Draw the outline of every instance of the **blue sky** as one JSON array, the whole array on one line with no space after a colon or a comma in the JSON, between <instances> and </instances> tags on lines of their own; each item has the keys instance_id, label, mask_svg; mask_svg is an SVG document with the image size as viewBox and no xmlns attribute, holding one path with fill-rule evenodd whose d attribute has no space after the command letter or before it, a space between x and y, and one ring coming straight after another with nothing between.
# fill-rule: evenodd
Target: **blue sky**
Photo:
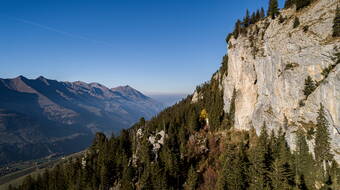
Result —
<instances>
[{"instance_id":1,"label":"blue sky","mask_svg":"<svg viewBox=\"0 0 340 190\"><path fill-rule=\"evenodd\" d=\"M262 6L266 9L269 0L105 0L57 0L53 1L45 0L0 0L0 78L10 78L23 75L29 78L35 78L41 75L46 77L63 81L73 81L98 82L110 87L127 84L146 93L191 93L197 85L210 79L211 75L218 69L221 59L226 52L225 37L232 29L237 18L242 18L247 7L251 11ZM281 8L284 0L279 0Z\"/></svg>"}]
</instances>

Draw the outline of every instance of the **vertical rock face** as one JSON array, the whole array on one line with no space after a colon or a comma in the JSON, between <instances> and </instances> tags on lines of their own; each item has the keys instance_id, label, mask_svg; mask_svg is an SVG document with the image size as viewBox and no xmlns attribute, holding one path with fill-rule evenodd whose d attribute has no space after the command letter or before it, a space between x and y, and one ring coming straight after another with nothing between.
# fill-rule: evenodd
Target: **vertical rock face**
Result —
<instances>
[{"instance_id":1,"label":"vertical rock face","mask_svg":"<svg viewBox=\"0 0 340 190\"><path fill-rule=\"evenodd\" d=\"M223 77L222 86L224 93L224 111L229 111L231 97L234 89L236 90L236 98L235 127L241 129L248 129L253 125L258 131L265 121L269 128L277 129L288 120L287 137L290 144L294 147L294 132L299 128L305 128L316 123L317 112L320 107L320 103L324 105L327 117L330 124L330 131L334 153L338 162L340 159L340 63L335 66L326 77L321 74L324 68L336 63L337 59L335 55L340 49L340 38L332 38L332 26L338 0L320 0L297 12L293 9L282 10L279 17L274 20L267 18L249 27L246 35L241 35L237 39L231 38L229 42L228 57L228 75ZM306 77L311 76L313 80L317 81L317 88L306 98L303 91ZM300 23L297 27L293 27L295 18L299 19Z\"/></svg>"}]
</instances>

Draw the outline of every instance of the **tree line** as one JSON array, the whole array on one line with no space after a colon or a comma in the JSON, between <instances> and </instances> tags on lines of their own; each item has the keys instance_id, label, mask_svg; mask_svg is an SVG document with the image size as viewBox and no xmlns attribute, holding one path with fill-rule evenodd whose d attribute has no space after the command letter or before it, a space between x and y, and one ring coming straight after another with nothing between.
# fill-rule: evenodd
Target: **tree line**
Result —
<instances>
[{"instance_id":1,"label":"tree line","mask_svg":"<svg viewBox=\"0 0 340 190\"><path fill-rule=\"evenodd\" d=\"M197 102L192 102L192 95L177 104L165 110L149 121L142 119L131 128L127 130L123 130L119 136L106 137L102 132L97 134L92 145L82 157L73 158L50 169L36 176L28 176L19 187L9 187L10 190L54 190L67 189L71 190L86 189L92 189L107 190L113 187L120 189L270 189L278 190L289 189L313 190L318 189L331 189L336 190L340 188L340 169L331 151L330 143L329 126L323 106L320 105L316 125L307 129L301 128L295 132L296 139L294 151L288 144L284 130L292 126L286 121L281 128L275 132L264 123L258 136L254 128L248 131L242 131L234 129L234 125L235 98L238 93L234 90L230 108L226 114L223 110L223 100L222 91L218 86L218 77L212 77L211 81L196 88L199 95ZM162 130L166 133L164 141L156 152L149 138L153 135L158 140L157 132ZM315 145L312 150L309 145L312 141Z\"/></svg>"}]
</instances>

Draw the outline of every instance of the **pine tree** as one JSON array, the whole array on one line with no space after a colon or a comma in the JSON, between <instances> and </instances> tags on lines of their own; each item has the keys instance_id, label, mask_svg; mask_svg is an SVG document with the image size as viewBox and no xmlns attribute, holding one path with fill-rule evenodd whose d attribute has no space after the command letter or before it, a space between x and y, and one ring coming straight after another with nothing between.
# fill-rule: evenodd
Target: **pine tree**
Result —
<instances>
[{"instance_id":1,"label":"pine tree","mask_svg":"<svg viewBox=\"0 0 340 190\"><path fill-rule=\"evenodd\" d=\"M332 184L330 188L335 189L340 189L340 169L338 163L333 158L333 160L330 167L329 172L328 172L332 180Z\"/></svg>"},{"instance_id":2,"label":"pine tree","mask_svg":"<svg viewBox=\"0 0 340 190\"><path fill-rule=\"evenodd\" d=\"M187 179L185 183L184 189L187 190L195 190L197 186L198 178L197 172L196 171L192 164L188 172Z\"/></svg>"},{"instance_id":3,"label":"pine tree","mask_svg":"<svg viewBox=\"0 0 340 190\"><path fill-rule=\"evenodd\" d=\"M261 20L260 10L257 10L255 16L255 18L256 22L260 20Z\"/></svg>"},{"instance_id":4,"label":"pine tree","mask_svg":"<svg viewBox=\"0 0 340 190\"><path fill-rule=\"evenodd\" d=\"M298 10L299 10L307 6L311 3L311 0L295 0L296 8Z\"/></svg>"},{"instance_id":5,"label":"pine tree","mask_svg":"<svg viewBox=\"0 0 340 190\"><path fill-rule=\"evenodd\" d=\"M265 14L264 8L262 6L260 12L260 17L261 19L265 18L266 15Z\"/></svg>"},{"instance_id":6,"label":"pine tree","mask_svg":"<svg viewBox=\"0 0 340 190\"><path fill-rule=\"evenodd\" d=\"M289 8L293 6L294 4L294 0L286 0L285 3L284 8Z\"/></svg>"},{"instance_id":7,"label":"pine tree","mask_svg":"<svg viewBox=\"0 0 340 190\"><path fill-rule=\"evenodd\" d=\"M312 155L309 151L309 149L304 132L302 130L298 130L300 131L297 131L295 157L295 162L296 174L298 178L298 182L296 183L301 186L300 190L304 188L304 186L308 187L312 187L315 180L313 176L314 168L314 161Z\"/></svg>"},{"instance_id":8,"label":"pine tree","mask_svg":"<svg viewBox=\"0 0 340 190\"><path fill-rule=\"evenodd\" d=\"M253 12L250 18L250 24L255 24L257 22L256 18L256 14L257 13Z\"/></svg>"},{"instance_id":9,"label":"pine tree","mask_svg":"<svg viewBox=\"0 0 340 190\"><path fill-rule=\"evenodd\" d=\"M268 189L270 186L270 179L268 175L269 170L271 165L269 157L269 148L268 146L269 136L268 136L266 124L264 123L261 129L260 135L257 141L256 147L254 147L251 151L251 158L250 173L249 175L251 176L250 183L250 189Z\"/></svg>"},{"instance_id":10,"label":"pine tree","mask_svg":"<svg viewBox=\"0 0 340 190\"><path fill-rule=\"evenodd\" d=\"M305 86L303 91L305 96L307 97L316 89L316 85L314 80L309 76L305 79Z\"/></svg>"},{"instance_id":11,"label":"pine tree","mask_svg":"<svg viewBox=\"0 0 340 190\"><path fill-rule=\"evenodd\" d=\"M150 167L148 164L148 167L144 167L144 168L143 172L140 178L139 177L138 185L136 186L140 187L138 189L148 190L149 189L153 189L152 187L151 172L150 174L151 170L149 167Z\"/></svg>"},{"instance_id":12,"label":"pine tree","mask_svg":"<svg viewBox=\"0 0 340 190\"><path fill-rule=\"evenodd\" d=\"M340 10L339 6L337 6L336 11L335 17L333 23L333 37L340 37Z\"/></svg>"},{"instance_id":13,"label":"pine tree","mask_svg":"<svg viewBox=\"0 0 340 190\"><path fill-rule=\"evenodd\" d=\"M159 164L155 163L153 163L151 168L152 176L152 183L153 189L157 189L164 190L169 189L167 183L168 181L166 176L166 172L164 172L164 170ZM131 190L134 189L136 188L131 188Z\"/></svg>"},{"instance_id":14,"label":"pine tree","mask_svg":"<svg viewBox=\"0 0 340 190\"><path fill-rule=\"evenodd\" d=\"M195 109L192 109L189 116L187 117L189 117L188 120L188 124L189 128L191 131L192 132L199 130L200 125L199 124L199 117Z\"/></svg>"},{"instance_id":15,"label":"pine tree","mask_svg":"<svg viewBox=\"0 0 340 190\"><path fill-rule=\"evenodd\" d=\"M332 178L329 174L329 164L332 160L333 159L333 155L331 153L331 149L329 132L328 127L329 129L329 124L326 118L324 108L322 104L320 104L320 108L318 112L317 122L315 136L315 144L314 151L317 169L316 175L316 179L318 179L318 181L324 181L325 186L322 188L327 189L329 189L329 186L333 185Z\"/></svg>"},{"instance_id":16,"label":"pine tree","mask_svg":"<svg viewBox=\"0 0 340 190\"><path fill-rule=\"evenodd\" d=\"M272 170L269 175L271 180L272 186L274 190L289 189L291 189L291 185L289 183L289 179L291 175L291 171L287 167L285 161L280 158L277 159L276 158L272 165Z\"/></svg>"},{"instance_id":17,"label":"pine tree","mask_svg":"<svg viewBox=\"0 0 340 190\"><path fill-rule=\"evenodd\" d=\"M281 189L291 189L294 183L294 177L292 169L291 159L291 155L289 147L287 142L285 138L285 134L282 129L280 126L276 140L276 141L270 140L276 143L272 145L272 159L274 159L271 166L270 175L272 186L273 188L278 190ZM276 138L272 135L271 139Z\"/></svg>"},{"instance_id":18,"label":"pine tree","mask_svg":"<svg viewBox=\"0 0 340 190\"><path fill-rule=\"evenodd\" d=\"M8 186L8 190L15 190L15 189L11 184Z\"/></svg>"},{"instance_id":19,"label":"pine tree","mask_svg":"<svg viewBox=\"0 0 340 190\"><path fill-rule=\"evenodd\" d=\"M244 18L243 23L244 27L248 27L250 24L250 16L248 8L246 11L246 16Z\"/></svg>"},{"instance_id":20,"label":"pine tree","mask_svg":"<svg viewBox=\"0 0 340 190\"><path fill-rule=\"evenodd\" d=\"M239 35L241 32L241 20L240 22L239 18L235 24L235 26L233 34L235 39L237 39Z\"/></svg>"},{"instance_id":21,"label":"pine tree","mask_svg":"<svg viewBox=\"0 0 340 190\"><path fill-rule=\"evenodd\" d=\"M310 189L306 186L308 185L306 184L304 175L300 175L299 177L298 175L297 184L297 189L300 190L307 190Z\"/></svg>"},{"instance_id":22,"label":"pine tree","mask_svg":"<svg viewBox=\"0 0 340 190\"><path fill-rule=\"evenodd\" d=\"M102 190L106 190L109 189L110 184L110 180L108 176L109 175L108 172L109 172L106 166L104 165L102 165L100 172L100 188L98 189Z\"/></svg>"},{"instance_id":23,"label":"pine tree","mask_svg":"<svg viewBox=\"0 0 340 190\"><path fill-rule=\"evenodd\" d=\"M268 17L269 15L272 19L276 19L275 18L279 13L278 5L278 1L276 0L269 0L268 13L267 11Z\"/></svg>"},{"instance_id":24,"label":"pine tree","mask_svg":"<svg viewBox=\"0 0 340 190\"><path fill-rule=\"evenodd\" d=\"M333 156L331 153L330 137L328 127L329 129L329 124L326 118L324 108L322 104L320 104L320 108L318 112L317 123L316 127L315 140L315 144L314 151L316 162L317 162L319 166L323 167L323 169L325 169L323 165L332 160Z\"/></svg>"},{"instance_id":25,"label":"pine tree","mask_svg":"<svg viewBox=\"0 0 340 190\"><path fill-rule=\"evenodd\" d=\"M233 92L230 102L230 106L228 116L228 125L227 129L229 129L233 127L234 127L235 122L235 118L236 104L236 89L234 89Z\"/></svg>"},{"instance_id":26,"label":"pine tree","mask_svg":"<svg viewBox=\"0 0 340 190\"><path fill-rule=\"evenodd\" d=\"M247 171L249 166L249 162L248 157L246 153L246 148L245 144L241 143L237 145L235 144L227 144L223 154L221 158L222 164L222 169L219 173L219 177L217 181L217 189L247 189L249 184L248 185L249 180L247 175Z\"/></svg>"},{"instance_id":27,"label":"pine tree","mask_svg":"<svg viewBox=\"0 0 340 190\"><path fill-rule=\"evenodd\" d=\"M298 17L295 17L293 25L293 28L295 28L299 26L300 25L300 21L299 21Z\"/></svg>"}]
</instances>

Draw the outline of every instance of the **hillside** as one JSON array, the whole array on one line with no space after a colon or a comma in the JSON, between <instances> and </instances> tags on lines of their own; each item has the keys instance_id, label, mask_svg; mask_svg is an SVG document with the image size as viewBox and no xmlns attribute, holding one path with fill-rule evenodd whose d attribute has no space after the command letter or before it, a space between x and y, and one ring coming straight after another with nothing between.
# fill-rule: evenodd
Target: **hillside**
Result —
<instances>
[{"instance_id":1,"label":"hillside","mask_svg":"<svg viewBox=\"0 0 340 190\"><path fill-rule=\"evenodd\" d=\"M149 121L142 119L128 130L123 130L120 136L107 138L103 133L97 133L96 138L83 157L78 159L70 159L67 163L59 165L36 178L27 177L22 185L15 189L132 189L249 189L254 190L271 189L278 190L287 189L312 190L327 189L340 190L339 118L340 114L340 9L335 0L294 1L286 0L286 8L281 10L277 9L277 1L270 0L268 15L262 10L250 17L248 12L244 20L236 22L235 29L227 38L228 51L222 60L222 65L209 81L197 87L194 93L175 105L163 111Z\"/></svg>"},{"instance_id":2,"label":"hillside","mask_svg":"<svg viewBox=\"0 0 340 190\"><path fill-rule=\"evenodd\" d=\"M330 123L330 131L333 149L338 161L340 161L340 60L340 43L339 38L333 38L333 22L338 1L334 0L321 0L313 3L308 7L297 12L293 9L285 9L281 11L279 16L274 20L267 18L249 27L246 34L236 38L231 38L228 44L228 76L215 75L220 78L223 91L224 103L224 111L229 110L232 95L234 90L236 91L235 108L235 128L242 129L248 129L253 125L258 132L265 121L270 129L275 129L287 122L289 126L286 130L288 135L287 139L292 147L294 143L294 132L299 128L308 129L316 124L317 112L321 103L324 107L327 119ZM306 80L310 76L312 80L311 85L315 85L307 95L305 92ZM295 19L299 20L299 25L294 27Z\"/></svg>"},{"instance_id":3,"label":"hillside","mask_svg":"<svg viewBox=\"0 0 340 190\"><path fill-rule=\"evenodd\" d=\"M110 89L98 83L70 82L61 82L40 77L36 79L28 79L22 76L12 79L0 79L0 164L16 161L38 158L44 156L55 153L69 153L81 150L87 147L90 143L95 133L99 131L108 134L114 132L118 133L121 129L129 127L141 117L150 118L159 112L164 107L159 103L128 86L124 86Z\"/></svg>"}]
</instances>

